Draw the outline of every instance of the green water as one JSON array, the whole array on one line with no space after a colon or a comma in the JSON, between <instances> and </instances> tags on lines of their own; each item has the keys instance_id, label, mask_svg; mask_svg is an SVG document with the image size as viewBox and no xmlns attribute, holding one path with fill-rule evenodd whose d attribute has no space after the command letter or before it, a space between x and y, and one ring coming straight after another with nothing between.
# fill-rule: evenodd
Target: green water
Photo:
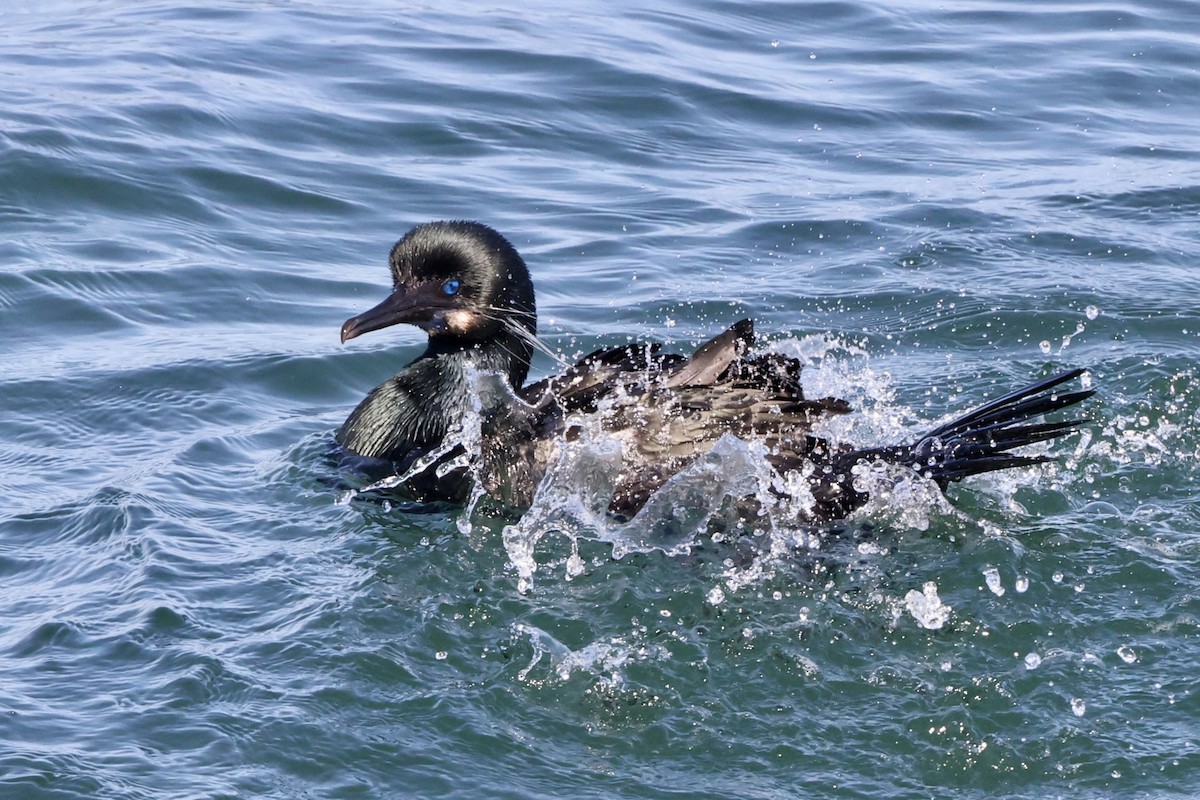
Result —
<instances>
[{"instance_id":1,"label":"green water","mask_svg":"<svg viewBox=\"0 0 1200 800\"><path fill-rule=\"evenodd\" d=\"M0 10L0 431L0 798L594 797L1191 797L1200 778L1196 666L1200 661L1200 403L1194 379L1200 348L1200 142L1195 123L1198 33L1189 3L701 3L434 7L370 3L43 3ZM750 314L770 346L808 358L808 392L844 396L862 411L828 431L842 442L893 442L1055 368L1087 366L1094 389L1086 432L1053 446L1056 463L954 487L949 505L917 481L872 505L843 533L777 525L736 542L695 532L707 517L693 506L754 466L735 442L717 470L663 500L695 524L632 529L588 516L587 459L522 522L452 511L420 515L346 495L327 456L332 433L364 394L421 351L417 331L388 330L339 346L340 322L383 298L387 249L411 224L434 218L481 219L519 247L535 275L543 341L568 356L639 336L687 347ZM533 545L532 563L513 558L516 535ZM919 612L928 590L940 615Z\"/></svg>"}]
</instances>

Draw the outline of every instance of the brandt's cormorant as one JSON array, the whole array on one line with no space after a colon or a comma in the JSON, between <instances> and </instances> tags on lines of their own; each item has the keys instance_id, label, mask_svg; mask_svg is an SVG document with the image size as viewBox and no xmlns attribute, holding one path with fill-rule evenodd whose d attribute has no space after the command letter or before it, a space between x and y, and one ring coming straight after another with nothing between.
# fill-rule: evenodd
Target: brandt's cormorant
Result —
<instances>
[{"instance_id":1,"label":"brandt's cormorant","mask_svg":"<svg viewBox=\"0 0 1200 800\"><path fill-rule=\"evenodd\" d=\"M529 506L535 489L563 443L578 437L585 414L622 446L622 467L609 508L616 516L631 517L668 478L708 451L725 434L765 442L765 459L778 473L801 472L814 496L810 517L814 523L842 518L868 499L854 484L850 469L862 461L879 460L913 468L942 486L976 474L1044 462L1046 456L1013 454L1014 449L1071 433L1080 421L1032 422L1036 418L1085 400L1093 391L1059 392L1058 387L1082 375L1082 368L1059 373L979 407L907 444L864 449L841 447L810 434L813 424L823 416L850 412L848 403L834 398L805 399L800 384L800 361L776 353L754 353L752 321L743 319L687 356L660 352L658 345L628 345L594 352L556 376L525 385L536 337L536 311L532 280L520 255L501 234L478 222L452 221L417 225L392 248L389 263L395 289L381 304L344 322L341 341L399 323L415 324L429 335L426 352L371 392L354 410L335 437L348 453L386 463L415 499L464 501L476 479L488 494L517 509ZM480 423L471 437L459 424L474 411Z\"/></svg>"}]
</instances>

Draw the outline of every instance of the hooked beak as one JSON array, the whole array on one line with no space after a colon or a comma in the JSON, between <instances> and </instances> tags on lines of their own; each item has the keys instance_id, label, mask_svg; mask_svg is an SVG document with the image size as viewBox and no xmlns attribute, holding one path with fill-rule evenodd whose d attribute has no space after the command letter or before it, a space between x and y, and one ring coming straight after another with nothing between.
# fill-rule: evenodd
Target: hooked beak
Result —
<instances>
[{"instance_id":1,"label":"hooked beak","mask_svg":"<svg viewBox=\"0 0 1200 800\"><path fill-rule=\"evenodd\" d=\"M347 320L341 328L341 343L368 332L403 323L411 324L421 328L431 335L445 332L448 324L447 317L453 313L454 304L447 298L443 297L433 288L423 285L414 287L398 288L376 306Z\"/></svg>"},{"instance_id":2,"label":"hooked beak","mask_svg":"<svg viewBox=\"0 0 1200 800\"><path fill-rule=\"evenodd\" d=\"M422 306L418 304L418 298L402 289L398 289L374 307L345 321L340 334L342 343L368 332L407 322L416 323L421 315Z\"/></svg>"}]
</instances>

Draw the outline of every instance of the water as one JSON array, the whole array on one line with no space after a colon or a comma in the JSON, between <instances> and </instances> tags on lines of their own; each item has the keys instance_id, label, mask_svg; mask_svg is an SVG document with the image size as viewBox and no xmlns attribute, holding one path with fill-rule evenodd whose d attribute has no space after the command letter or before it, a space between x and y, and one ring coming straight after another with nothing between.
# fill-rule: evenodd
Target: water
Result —
<instances>
[{"instance_id":1,"label":"water","mask_svg":"<svg viewBox=\"0 0 1200 800\"><path fill-rule=\"evenodd\" d=\"M9 3L0 14L0 305L3 309L0 561L0 797L271 797L1188 797L1200 779L1200 728L1194 673L1200 654L1197 358L1200 354L1200 141L1195 126L1200 41L1192 3L703 3L409 7L359 1L339 4ZM670 546L588 514L586 481L547 495L526 525L450 511L415 515L365 501L342 502L324 455L331 433L365 392L418 352L419 335L396 329L338 346L339 323L382 297L388 246L416 221L479 218L509 235L533 267L546 343L569 355L636 336L690 344L749 313L775 346L808 355L810 391L843 394L866 412L830 431L846 440L894 440L1057 366L1091 367L1090 430L1056 446L1058 466L977 480L944 503L919 485L898 485L840 537L781 526L743 541L663 524ZM748 451L731 442L723 481L746 476ZM527 562L505 545L532 531Z\"/></svg>"}]
</instances>

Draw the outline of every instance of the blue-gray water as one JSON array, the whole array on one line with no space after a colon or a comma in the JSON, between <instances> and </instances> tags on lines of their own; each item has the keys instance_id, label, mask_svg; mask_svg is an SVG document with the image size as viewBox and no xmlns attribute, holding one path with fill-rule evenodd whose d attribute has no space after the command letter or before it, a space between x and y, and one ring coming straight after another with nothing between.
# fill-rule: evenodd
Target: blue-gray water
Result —
<instances>
[{"instance_id":1,"label":"blue-gray water","mask_svg":"<svg viewBox=\"0 0 1200 800\"><path fill-rule=\"evenodd\" d=\"M5 798L478 797L1191 797L1200 783L1200 504L1197 361L1200 351L1200 28L1192 2L703 2L552 4L235 3L113 3L8 3L0 13L0 488L0 795ZM694 536L684 556L656 550L653 535L571 518L582 486L543 499L532 525L533 563L518 564L501 520L407 513L342 495L325 453L333 431L357 401L422 346L415 331L388 330L339 346L339 324L384 296L389 245L416 221L477 218L502 230L527 257L537 283L544 341L569 355L636 336L688 345L746 314L776 346L808 355L812 388L847 395L866 413L838 435L898 437L1058 366L1091 367L1090 429L1053 447L1059 464L955 487L949 507L912 485L856 520L870 535L806 539L799 530L759 533L776 554L745 562L735 544ZM938 628L915 601L930 583L949 614ZM727 473L749 468L734 451Z\"/></svg>"}]
</instances>

